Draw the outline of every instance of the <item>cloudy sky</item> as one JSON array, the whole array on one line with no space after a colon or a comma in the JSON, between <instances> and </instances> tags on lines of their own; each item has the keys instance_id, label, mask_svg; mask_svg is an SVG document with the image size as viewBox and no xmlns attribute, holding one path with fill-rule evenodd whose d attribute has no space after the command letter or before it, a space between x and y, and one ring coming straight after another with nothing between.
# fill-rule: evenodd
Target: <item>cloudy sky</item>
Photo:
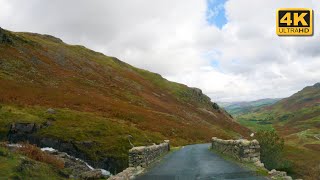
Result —
<instances>
[{"instance_id":1,"label":"cloudy sky","mask_svg":"<svg viewBox=\"0 0 320 180\"><path fill-rule=\"evenodd\" d=\"M14 31L26 31L49 34L56 36L71 44L79 44L111 56L115 56L135 66L159 73L167 79L200 88L215 101L239 101L278 97L286 97L306 86L320 81L320 0L281 0L276 1L264 0L146 0L18 0L0 0L0 27ZM275 32L276 8L300 7L313 8L315 17L315 32L313 37L278 37Z\"/></svg>"}]
</instances>

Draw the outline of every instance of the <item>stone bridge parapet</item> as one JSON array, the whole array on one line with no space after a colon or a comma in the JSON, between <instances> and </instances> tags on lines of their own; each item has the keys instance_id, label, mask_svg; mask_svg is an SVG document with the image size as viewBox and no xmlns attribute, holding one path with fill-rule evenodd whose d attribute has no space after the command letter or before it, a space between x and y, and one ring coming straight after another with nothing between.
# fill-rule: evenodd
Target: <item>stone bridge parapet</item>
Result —
<instances>
[{"instance_id":1,"label":"stone bridge parapet","mask_svg":"<svg viewBox=\"0 0 320 180\"><path fill-rule=\"evenodd\" d=\"M254 140L250 141L245 139L235 140L224 140L214 137L213 136L211 144L212 142L212 144L211 148L223 154L225 154L232 157L237 159L243 162L251 162L260 167L264 167L263 163L260 162L260 146L258 141Z\"/></svg>"}]
</instances>

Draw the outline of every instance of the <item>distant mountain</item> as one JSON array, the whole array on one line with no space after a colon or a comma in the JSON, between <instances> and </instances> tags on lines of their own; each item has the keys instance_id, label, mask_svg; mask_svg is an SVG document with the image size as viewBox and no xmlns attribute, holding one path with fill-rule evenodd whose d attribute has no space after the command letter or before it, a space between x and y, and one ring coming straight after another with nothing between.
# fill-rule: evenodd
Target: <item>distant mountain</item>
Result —
<instances>
[{"instance_id":1,"label":"distant mountain","mask_svg":"<svg viewBox=\"0 0 320 180\"><path fill-rule=\"evenodd\" d=\"M304 175L311 172L312 169L303 170L305 166L313 167L311 165L318 166L320 161L319 153L320 151L320 83L317 83L312 86L305 87L300 91L287 98L285 98L272 105L247 114L241 115L237 117L237 121L253 130L262 129L275 128L285 140L288 147L286 149L286 155L289 159L293 160L294 164L300 173Z\"/></svg>"},{"instance_id":2,"label":"distant mountain","mask_svg":"<svg viewBox=\"0 0 320 180\"><path fill-rule=\"evenodd\" d=\"M44 142L54 145L58 142L67 142L69 146L77 150L76 155L82 154L83 158L113 172L118 171L127 166L128 151L131 147L127 137L132 137L131 141L135 145L147 145L169 139L172 146L209 142L211 137L229 138L248 135L249 130L235 122L230 116L199 89L166 80L158 74L134 67L114 57L110 57L78 45L68 45L56 37L32 33L12 32L0 28L0 140L6 140L10 125L14 123L35 123L40 126L29 125L32 127L46 127L37 130L35 134Z\"/></svg>"},{"instance_id":3,"label":"distant mountain","mask_svg":"<svg viewBox=\"0 0 320 180\"><path fill-rule=\"evenodd\" d=\"M273 99L269 98L267 99L263 99L254 101L240 102L218 102L218 104L224 108L227 112L234 116L236 116L244 114L255 111L263 107L269 106L273 104L274 104L280 100L279 98L277 99Z\"/></svg>"}]
</instances>

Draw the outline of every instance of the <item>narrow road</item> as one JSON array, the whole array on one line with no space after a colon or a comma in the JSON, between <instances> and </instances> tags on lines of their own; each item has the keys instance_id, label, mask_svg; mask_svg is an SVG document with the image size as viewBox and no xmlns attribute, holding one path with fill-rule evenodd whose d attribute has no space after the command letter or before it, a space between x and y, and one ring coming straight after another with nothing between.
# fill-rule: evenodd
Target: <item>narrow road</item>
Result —
<instances>
[{"instance_id":1,"label":"narrow road","mask_svg":"<svg viewBox=\"0 0 320 180\"><path fill-rule=\"evenodd\" d=\"M222 158L208 149L211 144L200 144L196 145L190 145L183 148L175 152L169 154L164 157L160 162L149 169L146 173L142 175L137 178L139 180L204 180L220 180L225 179L248 180L266 180L262 177L259 177L249 170L245 169L234 163L226 160Z\"/></svg>"}]
</instances>

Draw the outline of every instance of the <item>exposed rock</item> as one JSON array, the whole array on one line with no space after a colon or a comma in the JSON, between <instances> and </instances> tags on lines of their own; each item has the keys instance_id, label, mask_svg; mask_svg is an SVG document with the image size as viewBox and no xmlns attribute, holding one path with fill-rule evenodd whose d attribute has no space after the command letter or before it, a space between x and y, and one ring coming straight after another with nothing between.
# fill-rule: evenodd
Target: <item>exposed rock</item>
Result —
<instances>
[{"instance_id":1,"label":"exposed rock","mask_svg":"<svg viewBox=\"0 0 320 180\"><path fill-rule=\"evenodd\" d=\"M207 95L203 94L202 90L198 88L191 88L192 90L193 98L197 100L196 101L207 104L208 105L212 107L213 109L218 110L219 110L220 113L220 108L218 104L211 102L211 100Z\"/></svg>"},{"instance_id":2,"label":"exposed rock","mask_svg":"<svg viewBox=\"0 0 320 180\"><path fill-rule=\"evenodd\" d=\"M50 114L55 114L56 112L54 109L50 108L48 110L47 108L47 113Z\"/></svg>"},{"instance_id":3,"label":"exposed rock","mask_svg":"<svg viewBox=\"0 0 320 180\"><path fill-rule=\"evenodd\" d=\"M7 32L0 27L0 44L12 44L13 42L11 38L9 36Z\"/></svg>"},{"instance_id":4,"label":"exposed rock","mask_svg":"<svg viewBox=\"0 0 320 180\"><path fill-rule=\"evenodd\" d=\"M261 161L257 161L253 163L255 164L254 165L257 167L265 168L264 167L264 163L260 162Z\"/></svg>"},{"instance_id":5,"label":"exposed rock","mask_svg":"<svg viewBox=\"0 0 320 180\"><path fill-rule=\"evenodd\" d=\"M90 180L100 179L104 178L108 178L110 176L105 176L100 169L96 169L94 170L89 171L82 173L81 173L80 177L81 179Z\"/></svg>"},{"instance_id":6,"label":"exposed rock","mask_svg":"<svg viewBox=\"0 0 320 180\"><path fill-rule=\"evenodd\" d=\"M138 167L130 167L126 169L120 173L114 176L112 176L107 180L128 180L135 179L135 177L143 173L144 170L145 169L140 166L136 166Z\"/></svg>"},{"instance_id":7,"label":"exposed rock","mask_svg":"<svg viewBox=\"0 0 320 180\"><path fill-rule=\"evenodd\" d=\"M217 110L220 109L219 105L216 103L212 103L212 108Z\"/></svg>"},{"instance_id":8,"label":"exposed rock","mask_svg":"<svg viewBox=\"0 0 320 180\"><path fill-rule=\"evenodd\" d=\"M274 169L273 169L267 173L272 176L277 176L282 177L287 175L286 172L280 171L278 171Z\"/></svg>"},{"instance_id":9,"label":"exposed rock","mask_svg":"<svg viewBox=\"0 0 320 180\"><path fill-rule=\"evenodd\" d=\"M29 134L34 133L37 129L37 127L35 123L14 123L11 125L11 129L10 129L12 132L25 133Z\"/></svg>"},{"instance_id":10,"label":"exposed rock","mask_svg":"<svg viewBox=\"0 0 320 180\"><path fill-rule=\"evenodd\" d=\"M107 178L111 175L108 171L101 169L95 169L85 162L79 159L69 155L66 153L57 151L52 148L42 148L42 150L48 153L57 157L58 158L63 160L65 169L61 172L65 174L65 175L69 175L69 178L74 177L72 178L91 179L98 179Z\"/></svg>"},{"instance_id":11,"label":"exposed rock","mask_svg":"<svg viewBox=\"0 0 320 180\"><path fill-rule=\"evenodd\" d=\"M40 126L38 126L34 123L12 123L10 127L10 129L7 137L10 142L16 143L19 141L27 141L31 139L32 134L36 132L39 128L40 130ZM15 141L12 141L13 140Z\"/></svg>"},{"instance_id":12,"label":"exposed rock","mask_svg":"<svg viewBox=\"0 0 320 180\"><path fill-rule=\"evenodd\" d=\"M268 173L271 177L271 179L280 180L280 179L283 180L292 180L292 177L291 176L287 176L287 173L283 171L278 171L274 169L268 172Z\"/></svg>"},{"instance_id":13,"label":"exposed rock","mask_svg":"<svg viewBox=\"0 0 320 180\"><path fill-rule=\"evenodd\" d=\"M122 159L117 159L113 157L102 157L99 159L91 159L88 154L87 154L82 150L77 147L82 147L83 149L90 148L97 145L94 141L86 141L80 142L76 141L65 141L58 139L48 137L44 137L37 134L37 131L48 126L45 126L45 124L52 125L52 121L49 121L42 125L38 125L34 123L12 123L7 137L10 143L26 142L37 145L39 147L51 147L60 151L65 152L72 156L82 159L91 164L92 166L103 169L107 169L113 173L116 173L123 169L127 165L123 163Z\"/></svg>"},{"instance_id":14,"label":"exposed rock","mask_svg":"<svg viewBox=\"0 0 320 180\"><path fill-rule=\"evenodd\" d=\"M192 88L192 89L195 95L196 94L198 96L202 96L203 94L201 89L197 88Z\"/></svg>"}]
</instances>

